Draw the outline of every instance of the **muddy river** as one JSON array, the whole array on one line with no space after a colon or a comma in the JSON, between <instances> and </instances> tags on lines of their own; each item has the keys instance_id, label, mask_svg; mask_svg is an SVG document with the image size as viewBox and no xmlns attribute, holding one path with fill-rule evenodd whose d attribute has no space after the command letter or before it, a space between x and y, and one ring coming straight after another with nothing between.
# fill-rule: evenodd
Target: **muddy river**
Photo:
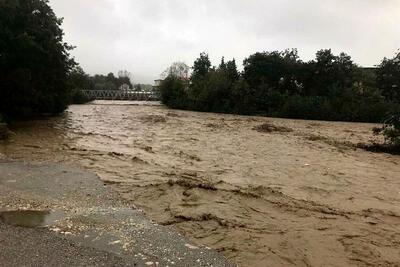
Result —
<instances>
[{"instance_id":1,"label":"muddy river","mask_svg":"<svg viewBox=\"0 0 400 267\"><path fill-rule=\"evenodd\" d=\"M374 153L354 148L354 144L380 140L371 133L372 124L291 120L170 110L157 103L97 101L91 104L71 106L63 116L18 123L10 126L15 134L10 142L0 144L0 152L12 158L20 158L30 161L50 161L82 166L98 175L103 182L118 191L121 197L144 210L149 218L158 223L172 228L196 242L216 249L241 266L400 266L400 156Z\"/></svg>"}]
</instances>

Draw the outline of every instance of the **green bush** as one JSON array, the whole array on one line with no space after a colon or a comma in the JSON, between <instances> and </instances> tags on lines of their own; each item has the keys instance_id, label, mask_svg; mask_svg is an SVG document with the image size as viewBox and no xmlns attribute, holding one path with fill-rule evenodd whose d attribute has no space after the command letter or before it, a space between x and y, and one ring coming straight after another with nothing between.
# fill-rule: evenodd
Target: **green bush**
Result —
<instances>
[{"instance_id":1,"label":"green bush","mask_svg":"<svg viewBox=\"0 0 400 267\"><path fill-rule=\"evenodd\" d=\"M87 96L83 94L81 90L77 89L72 92L72 104L84 104L89 102L93 100L87 97Z\"/></svg>"},{"instance_id":2,"label":"green bush","mask_svg":"<svg viewBox=\"0 0 400 267\"><path fill-rule=\"evenodd\" d=\"M383 126L380 128L374 128L374 132L375 134L379 134L381 133L385 137L385 141L392 146L400 148L400 112L396 112L391 114L384 120Z\"/></svg>"},{"instance_id":3,"label":"green bush","mask_svg":"<svg viewBox=\"0 0 400 267\"><path fill-rule=\"evenodd\" d=\"M173 108L176 108L185 109L187 105L187 100L188 100L186 91L186 87L185 82L181 80L177 77L170 75L161 83L160 91L162 103Z\"/></svg>"}]
</instances>

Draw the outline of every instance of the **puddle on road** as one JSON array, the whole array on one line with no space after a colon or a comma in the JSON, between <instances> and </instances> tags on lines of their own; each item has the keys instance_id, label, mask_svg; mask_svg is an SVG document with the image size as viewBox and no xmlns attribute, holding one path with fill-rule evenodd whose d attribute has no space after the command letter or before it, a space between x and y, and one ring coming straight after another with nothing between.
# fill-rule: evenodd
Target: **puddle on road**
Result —
<instances>
[{"instance_id":1,"label":"puddle on road","mask_svg":"<svg viewBox=\"0 0 400 267\"><path fill-rule=\"evenodd\" d=\"M32 228L39 227L46 227L55 225L57 221L65 217L64 213L60 211L45 211L23 210L18 210L16 211L6 211L0 212L0 221L6 224L14 226L28 227Z\"/></svg>"}]
</instances>

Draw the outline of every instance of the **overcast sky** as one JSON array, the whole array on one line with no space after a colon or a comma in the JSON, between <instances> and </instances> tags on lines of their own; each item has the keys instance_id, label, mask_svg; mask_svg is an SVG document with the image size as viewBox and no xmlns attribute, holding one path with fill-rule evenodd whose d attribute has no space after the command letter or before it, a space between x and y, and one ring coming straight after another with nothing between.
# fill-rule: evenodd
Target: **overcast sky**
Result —
<instances>
[{"instance_id":1,"label":"overcast sky","mask_svg":"<svg viewBox=\"0 0 400 267\"><path fill-rule=\"evenodd\" d=\"M400 47L400 0L209 0L49 0L58 17L64 17L65 41L78 47L72 53L85 71L91 74L114 72L124 68L132 73L134 82L151 83L174 61L185 61L190 67L200 52L204 51L208 53L214 65L218 64L223 55L227 59L235 58L241 67L242 60L251 54L260 51L282 50L286 48L298 48L301 59L306 60L313 59L317 50L324 48L332 48L335 54L343 51L351 55L356 63L363 66L374 66L384 57L392 57Z\"/></svg>"}]
</instances>

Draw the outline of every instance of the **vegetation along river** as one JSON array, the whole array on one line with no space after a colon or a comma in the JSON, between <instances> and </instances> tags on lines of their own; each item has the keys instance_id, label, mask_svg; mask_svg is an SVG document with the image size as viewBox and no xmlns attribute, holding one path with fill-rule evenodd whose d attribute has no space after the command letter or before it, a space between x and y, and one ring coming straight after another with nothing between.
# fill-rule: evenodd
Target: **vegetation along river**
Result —
<instances>
[{"instance_id":1,"label":"vegetation along river","mask_svg":"<svg viewBox=\"0 0 400 267\"><path fill-rule=\"evenodd\" d=\"M15 134L9 142L0 144L0 152L11 158L21 158L28 161L49 161L81 166L98 174L102 181L117 191L121 197L143 209L149 218L158 223L172 228L196 242L216 249L242 266L295 266L400 265L400 156L374 153L354 148L354 144L370 141L375 138L371 132L372 124L292 120L171 110L155 102L135 102L97 101L86 105L72 105L63 116L16 123L10 126Z\"/></svg>"}]
</instances>

